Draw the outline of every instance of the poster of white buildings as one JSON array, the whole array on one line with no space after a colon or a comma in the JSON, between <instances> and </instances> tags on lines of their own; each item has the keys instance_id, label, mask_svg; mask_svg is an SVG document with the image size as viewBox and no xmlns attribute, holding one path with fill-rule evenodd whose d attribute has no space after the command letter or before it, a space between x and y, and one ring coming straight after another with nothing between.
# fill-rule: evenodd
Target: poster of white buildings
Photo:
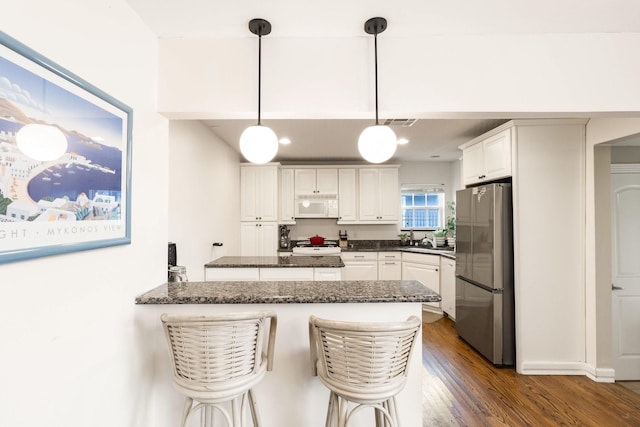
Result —
<instances>
[{"instance_id":1,"label":"poster of white buildings","mask_svg":"<svg viewBox=\"0 0 640 427\"><path fill-rule=\"evenodd\" d=\"M129 218L131 110L81 79L0 32L0 157L0 263L59 253L130 242ZM55 159L39 159L19 144L17 136L22 128L33 124L44 125L63 135L67 145Z\"/></svg>"}]
</instances>

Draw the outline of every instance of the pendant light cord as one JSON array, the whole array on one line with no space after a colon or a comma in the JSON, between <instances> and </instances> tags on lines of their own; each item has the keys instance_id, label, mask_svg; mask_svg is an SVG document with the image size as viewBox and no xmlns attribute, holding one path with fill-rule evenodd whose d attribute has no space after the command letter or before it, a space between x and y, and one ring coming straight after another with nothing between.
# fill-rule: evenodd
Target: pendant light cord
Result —
<instances>
[{"instance_id":1,"label":"pendant light cord","mask_svg":"<svg viewBox=\"0 0 640 427\"><path fill-rule=\"evenodd\" d=\"M258 120L257 125L261 125L261 36L262 38L261 33L259 36L259 51L258 72Z\"/></svg>"},{"instance_id":2,"label":"pendant light cord","mask_svg":"<svg viewBox=\"0 0 640 427\"><path fill-rule=\"evenodd\" d=\"M378 71L377 50L377 34L378 33L374 34L374 44L375 72L375 103L376 121L376 125L380 124L379 123L378 114Z\"/></svg>"}]
</instances>

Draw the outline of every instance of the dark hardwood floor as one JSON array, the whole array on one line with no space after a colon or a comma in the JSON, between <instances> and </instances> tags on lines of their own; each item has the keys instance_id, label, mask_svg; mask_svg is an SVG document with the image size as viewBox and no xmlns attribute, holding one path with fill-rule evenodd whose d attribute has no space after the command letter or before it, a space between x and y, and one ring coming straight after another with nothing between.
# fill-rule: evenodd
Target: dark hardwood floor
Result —
<instances>
[{"instance_id":1,"label":"dark hardwood floor","mask_svg":"<svg viewBox=\"0 0 640 427\"><path fill-rule=\"evenodd\" d=\"M597 383L584 376L562 376L518 375L513 368L496 368L460 339L456 334L453 322L446 317L432 323L423 323L423 388L424 426L607 426L640 426L640 395L619 384Z\"/></svg>"}]
</instances>

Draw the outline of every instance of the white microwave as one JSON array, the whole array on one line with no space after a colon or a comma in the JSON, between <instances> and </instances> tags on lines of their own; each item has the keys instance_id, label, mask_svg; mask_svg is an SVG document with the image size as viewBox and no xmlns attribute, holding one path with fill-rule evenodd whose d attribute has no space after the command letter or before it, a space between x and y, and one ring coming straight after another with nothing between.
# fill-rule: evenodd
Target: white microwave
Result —
<instances>
[{"instance_id":1,"label":"white microwave","mask_svg":"<svg viewBox=\"0 0 640 427\"><path fill-rule=\"evenodd\" d=\"M295 218L338 218L338 202L337 195L297 195L295 201Z\"/></svg>"}]
</instances>

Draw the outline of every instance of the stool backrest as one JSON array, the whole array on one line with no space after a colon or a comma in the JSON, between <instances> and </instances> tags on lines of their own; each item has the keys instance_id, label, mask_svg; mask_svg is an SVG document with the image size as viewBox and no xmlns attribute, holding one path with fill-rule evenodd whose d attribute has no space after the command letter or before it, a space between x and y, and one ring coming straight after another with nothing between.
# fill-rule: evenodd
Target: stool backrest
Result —
<instances>
[{"instance_id":1,"label":"stool backrest","mask_svg":"<svg viewBox=\"0 0 640 427\"><path fill-rule=\"evenodd\" d=\"M255 313L234 313L215 315L190 315L162 314L161 319L170 350L170 355L174 373L174 380L183 386L195 388L240 380L244 377L256 374L260 370L272 370L277 318L274 312L257 312ZM271 318L266 354L263 353L267 319Z\"/></svg>"},{"instance_id":2,"label":"stool backrest","mask_svg":"<svg viewBox=\"0 0 640 427\"><path fill-rule=\"evenodd\" d=\"M420 330L421 320L412 315L406 322L371 323L345 322L326 320L311 316L309 321L312 367L313 373L321 376L327 381L343 387L355 388L390 387L406 382L408 366L414 343Z\"/></svg>"}]
</instances>

